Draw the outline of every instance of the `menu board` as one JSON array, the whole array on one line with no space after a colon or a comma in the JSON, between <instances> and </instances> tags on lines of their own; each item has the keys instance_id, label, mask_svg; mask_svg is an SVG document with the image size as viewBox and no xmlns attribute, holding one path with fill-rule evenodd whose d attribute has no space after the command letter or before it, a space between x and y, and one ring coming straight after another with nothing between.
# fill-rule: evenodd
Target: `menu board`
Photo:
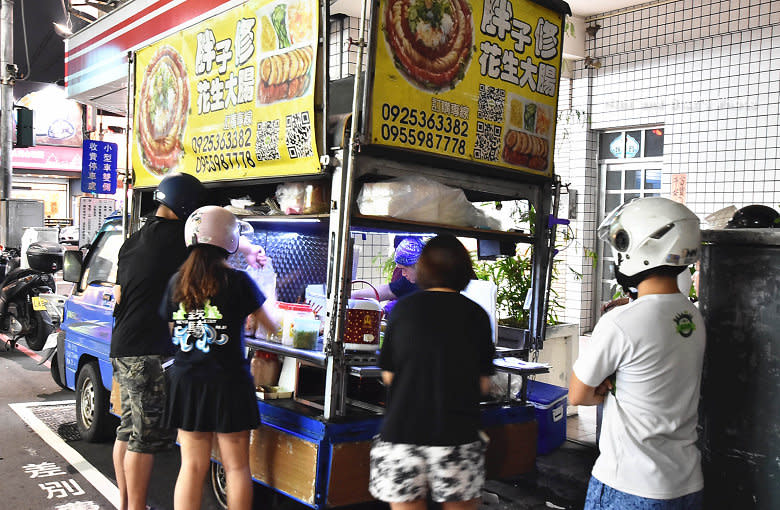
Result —
<instances>
[{"instance_id":1,"label":"menu board","mask_svg":"<svg viewBox=\"0 0 780 510\"><path fill-rule=\"evenodd\" d=\"M375 69L371 91L370 140L375 144L426 152L481 164L504 167L547 176L552 175L552 161L562 49L564 15L528 0L380 0L372 55Z\"/></svg>"},{"instance_id":2,"label":"menu board","mask_svg":"<svg viewBox=\"0 0 780 510\"><path fill-rule=\"evenodd\" d=\"M312 173L320 170L314 131L314 84L316 68L319 13L317 0L253 0L180 31L136 52L135 107L132 158L136 187L153 186L167 173L176 171L190 173L205 181Z\"/></svg>"},{"instance_id":3,"label":"menu board","mask_svg":"<svg viewBox=\"0 0 780 510\"><path fill-rule=\"evenodd\" d=\"M79 197L79 246L83 246L92 242L94 237L101 227L107 217L117 210L116 200L109 198Z\"/></svg>"}]
</instances>

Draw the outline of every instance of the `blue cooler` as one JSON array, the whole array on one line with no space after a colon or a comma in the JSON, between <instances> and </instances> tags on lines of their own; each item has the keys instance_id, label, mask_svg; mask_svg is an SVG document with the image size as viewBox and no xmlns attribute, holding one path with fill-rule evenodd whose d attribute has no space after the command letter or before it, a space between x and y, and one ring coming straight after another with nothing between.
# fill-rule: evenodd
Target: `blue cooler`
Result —
<instances>
[{"instance_id":1,"label":"blue cooler","mask_svg":"<svg viewBox=\"0 0 780 510\"><path fill-rule=\"evenodd\" d=\"M527 392L528 400L535 408L535 412L538 425L539 435L537 443L537 454L542 455L550 453L559 447L566 440L566 416L568 389L561 387L537 381L529 380Z\"/></svg>"}]
</instances>

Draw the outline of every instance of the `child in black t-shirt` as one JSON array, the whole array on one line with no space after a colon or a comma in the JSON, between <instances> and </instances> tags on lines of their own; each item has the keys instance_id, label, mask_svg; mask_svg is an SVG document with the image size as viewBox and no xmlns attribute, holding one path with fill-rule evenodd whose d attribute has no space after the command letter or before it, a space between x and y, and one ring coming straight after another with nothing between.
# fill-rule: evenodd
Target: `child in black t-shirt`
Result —
<instances>
[{"instance_id":1,"label":"child in black t-shirt","mask_svg":"<svg viewBox=\"0 0 780 510\"><path fill-rule=\"evenodd\" d=\"M417 263L417 282L423 290L399 300L388 323L380 358L383 380L389 387L389 397L382 429L371 450L370 492L377 498L408 510L425 509L428 492L434 501L441 502L443 509L476 509L485 474L484 463L485 443L479 437L480 416L479 409L480 393L486 393L493 373L494 349L488 315L479 305L459 293L474 276L470 255L454 236L439 236L427 242Z\"/></svg>"},{"instance_id":2,"label":"child in black t-shirt","mask_svg":"<svg viewBox=\"0 0 780 510\"><path fill-rule=\"evenodd\" d=\"M178 429L182 461L174 493L174 508L200 508L203 484L209 464L212 441L215 433L227 478L228 506L232 509L250 509L252 499L252 483L249 465L249 431L260 425L253 382L244 353L243 331L246 318L250 316L269 330L276 330L275 321L263 306L267 301L252 279L244 272L228 267L227 256L237 250L243 224L227 210L214 206L206 206L193 212L185 224L185 241L191 252L179 271L170 281L161 308L161 315L172 324L172 340L177 349L175 361L169 372L170 386L164 421L168 427Z\"/></svg>"}]
</instances>

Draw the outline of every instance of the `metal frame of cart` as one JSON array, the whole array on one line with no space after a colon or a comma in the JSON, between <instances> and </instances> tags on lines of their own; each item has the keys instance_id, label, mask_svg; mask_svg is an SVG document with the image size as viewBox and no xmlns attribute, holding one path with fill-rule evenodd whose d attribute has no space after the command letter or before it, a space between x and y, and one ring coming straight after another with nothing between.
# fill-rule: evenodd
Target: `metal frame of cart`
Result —
<instances>
[{"instance_id":1,"label":"metal frame of cart","mask_svg":"<svg viewBox=\"0 0 780 510\"><path fill-rule=\"evenodd\" d=\"M214 187L245 187L306 178L331 180L330 212L312 219L328 223L327 318L324 352L301 351L261 341L249 341L252 348L268 350L312 363L325 369L325 393L320 410L307 401L259 402L263 424L253 435L252 473L255 479L316 509L367 501L367 449L380 424L379 411L347 399L346 382L348 377L376 377L379 369L344 350L345 311L350 290L351 232L354 227L387 232L450 233L463 236L525 243L533 246L533 278L529 344L524 347L542 347L555 237L555 222L549 220L557 215L560 184L552 175L542 175L479 165L465 161L372 145L368 136L373 61L369 60L367 74L357 72L351 83L352 103L349 111L337 111L329 105L331 86L327 79L328 50L330 43L328 2L321 2L317 68L314 75L321 85L316 105L321 116L314 122L317 145L321 152L321 173L217 183ZM421 175L469 191L491 200L528 200L537 212L534 234L488 230L360 215L353 211L357 186L365 177L397 177L411 174ZM523 459L512 459L535 451L535 445L512 444L512 435L519 426L527 436L529 422L535 427L530 409L505 402L486 407L482 415L486 427L496 429L494 442L504 450L502 456L492 459L493 476L508 476L520 469L530 469ZM362 69L365 49L377 44L377 19L370 39L365 28L370 17L368 1L362 3L356 69ZM123 225L127 233L138 224L141 201L149 196L150 189L136 189L131 197L127 188ZM561 14L561 23L569 6L556 0L536 2ZM135 76L134 57L129 55L128 88L134 90ZM283 446L296 453L297 465L290 464L290 457L276 456ZM504 372L526 377L535 371L503 368ZM133 119L133 94L128 94L128 119ZM378 0L370 5L374 12L378 11ZM128 148L134 144L128 128ZM247 218L251 221L269 221L263 218ZM297 221L294 217L272 221Z\"/></svg>"}]
</instances>

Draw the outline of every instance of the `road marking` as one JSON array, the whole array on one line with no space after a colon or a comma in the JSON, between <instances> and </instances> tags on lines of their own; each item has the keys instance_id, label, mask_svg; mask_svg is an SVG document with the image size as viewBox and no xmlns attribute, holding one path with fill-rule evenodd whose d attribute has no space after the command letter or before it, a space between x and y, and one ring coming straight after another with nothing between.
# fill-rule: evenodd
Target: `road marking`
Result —
<instances>
[{"instance_id":1,"label":"road marking","mask_svg":"<svg viewBox=\"0 0 780 510\"><path fill-rule=\"evenodd\" d=\"M30 408L48 405L60 405L75 404L75 400L64 400L66 401L14 403L8 404L41 438L70 464L102 495L116 508L119 508L119 490L109 479L85 459L39 419L35 416Z\"/></svg>"},{"instance_id":2,"label":"road marking","mask_svg":"<svg viewBox=\"0 0 780 510\"><path fill-rule=\"evenodd\" d=\"M16 345L16 349L25 354L36 362L40 362L41 356L35 352L24 346L18 343ZM5 349L8 350L10 346L10 342L5 334L0 334L0 341L5 342ZM49 359L42 365L48 367L46 368L51 368L50 361Z\"/></svg>"}]
</instances>

